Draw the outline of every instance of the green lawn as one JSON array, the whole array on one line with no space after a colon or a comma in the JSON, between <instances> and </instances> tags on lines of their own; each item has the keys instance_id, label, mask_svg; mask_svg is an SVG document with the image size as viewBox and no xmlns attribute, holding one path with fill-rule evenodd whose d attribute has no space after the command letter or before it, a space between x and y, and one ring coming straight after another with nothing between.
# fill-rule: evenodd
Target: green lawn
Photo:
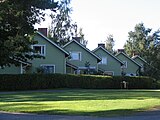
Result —
<instances>
[{"instance_id":1,"label":"green lawn","mask_svg":"<svg viewBox=\"0 0 160 120\"><path fill-rule=\"evenodd\" d=\"M48 91L36 92L38 91L26 92L5 93L0 94L0 111L19 112L35 113L52 114L78 115L82 115L103 116L107 116L128 115L137 112L148 110L154 107L160 106L160 90L88 90L84 89L80 90L71 89L67 90L56 90Z\"/></svg>"}]
</instances>

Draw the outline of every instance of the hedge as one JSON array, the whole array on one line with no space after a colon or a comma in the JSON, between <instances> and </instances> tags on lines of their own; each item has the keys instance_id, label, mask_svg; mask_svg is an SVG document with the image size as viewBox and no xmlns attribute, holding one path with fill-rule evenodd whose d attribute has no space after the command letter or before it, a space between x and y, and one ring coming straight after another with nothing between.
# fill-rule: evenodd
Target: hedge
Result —
<instances>
[{"instance_id":1,"label":"hedge","mask_svg":"<svg viewBox=\"0 0 160 120\"><path fill-rule=\"evenodd\" d=\"M114 77L109 76L105 76L87 75L78 75L58 74L27 74L17 75L13 75L3 74L5 75L0 75L0 91L6 91L25 90L30 90L45 89L64 88L77 88L100 89L119 89L121 88L121 84L124 80L125 81L128 83L128 89L148 89L153 88L154 79L147 77L131 77L113 76Z\"/></svg>"},{"instance_id":2,"label":"hedge","mask_svg":"<svg viewBox=\"0 0 160 120\"><path fill-rule=\"evenodd\" d=\"M156 84L156 88L159 89L160 89L160 80L157 80Z\"/></svg>"}]
</instances>

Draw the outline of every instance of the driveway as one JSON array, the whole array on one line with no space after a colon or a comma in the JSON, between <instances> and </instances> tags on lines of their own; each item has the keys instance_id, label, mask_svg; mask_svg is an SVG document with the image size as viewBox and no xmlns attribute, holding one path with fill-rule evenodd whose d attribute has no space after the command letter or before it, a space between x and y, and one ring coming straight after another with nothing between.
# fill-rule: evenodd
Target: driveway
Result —
<instances>
[{"instance_id":1,"label":"driveway","mask_svg":"<svg viewBox=\"0 0 160 120\"><path fill-rule=\"evenodd\" d=\"M0 112L0 120L160 120L160 111L148 111L150 112L139 113L133 116L129 116L117 117L108 118L102 117L97 117L81 116L71 116L55 115L40 115L34 114L18 113L14 113Z\"/></svg>"}]
</instances>

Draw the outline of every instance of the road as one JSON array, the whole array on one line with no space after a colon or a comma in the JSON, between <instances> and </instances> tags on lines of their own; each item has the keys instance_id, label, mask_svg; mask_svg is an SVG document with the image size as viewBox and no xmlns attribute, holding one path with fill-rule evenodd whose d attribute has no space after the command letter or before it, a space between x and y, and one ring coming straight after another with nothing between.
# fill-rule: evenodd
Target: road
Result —
<instances>
[{"instance_id":1,"label":"road","mask_svg":"<svg viewBox=\"0 0 160 120\"><path fill-rule=\"evenodd\" d=\"M160 120L160 110L156 110L158 111L151 111L142 113L138 113L138 114L132 116L110 117L111 118L103 117L98 117L82 116L72 116L56 115L39 115L35 114L19 113L14 113L0 112L0 120Z\"/></svg>"}]
</instances>

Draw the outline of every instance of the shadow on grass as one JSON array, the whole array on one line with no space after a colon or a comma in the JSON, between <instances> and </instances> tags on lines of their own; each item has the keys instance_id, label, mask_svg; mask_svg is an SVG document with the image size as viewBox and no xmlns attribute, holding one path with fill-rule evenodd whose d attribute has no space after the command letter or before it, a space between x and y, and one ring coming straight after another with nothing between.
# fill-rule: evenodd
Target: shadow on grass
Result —
<instances>
[{"instance_id":1,"label":"shadow on grass","mask_svg":"<svg viewBox=\"0 0 160 120\"><path fill-rule=\"evenodd\" d=\"M69 89L71 90L61 90L57 91L51 90L53 91L46 91L26 92L17 92L12 94L8 93L4 94L0 94L0 110L14 112L39 113L37 114L46 114L67 115L74 115L95 116L124 116L133 114L141 111L143 110L137 109L117 109L113 110L97 111L79 111L67 109L67 108L63 110L59 109L43 110L47 107L50 108L50 106L45 106L47 105L42 103L44 102L55 101L70 101L91 100L107 100L134 99L140 100L149 99L160 99L160 91L148 90L83 90L75 90ZM55 106L55 108L60 108L57 106Z\"/></svg>"},{"instance_id":2,"label":"shadow on grass","mask_svg":"<svg viewBox=\"0 0 160 120\"><path fill-rule=\"evenodd\" d=\"M21 109L19 108L21 106L17 105L15 105L17 104L13 105L13 109L12 109L8 106L7 108L7 105L3 105L2 108L4 107L5 109L5 111L10 112L28 113L44 114L49 115L63 115L78 116L76 115L81 116L89 116L104 117L109 117L124 116L133 115L138 112L143 112L137 109L133 110L129 109L120 109L112 110L96 111L92 111L94 112L89 111L85 110L87 111L79 111L67 109L61 110L61 109L45 110L42 108L42 109L40 108L36 110L30 111L26 111L25 108L28 109L25 107L26 108L22 107L21 108ZM19 109L18 110L17 112L17 108ZM19 107L16 107L18 106L19 106ZM33 109L33 106L32 107Z\"/></svg>"},{"instance_id":3,"label":"shadow on grass","mask_svg":"<svg viewBox=\"0 0 160 120\"><path fill-rule=\"evenodd\" d=\"M56 115L65 115L78 116L76 115L81 116L89 116L104 117L112 117L125 116L134 115L135 113L142 112L141 110L136 110L138 109L133 110L127 109L119 109L113 110L99 111L95 111L91 112L87 111L74 111L66 109L67 110L61 110L57 109L55 110L46 110L38 111L34 111L34 113L41 114Z\"/></svg>"},{"instance_id":4,"label":"shadow on grass","mask_svg":"<svg viewBox=\"0 0 160 120\"><path fill-rule=\"evenodd\" d=\"M42 114L51 115L61 115L80 116L88 116L105 117L116 117L123 116L138 115L138 113L140 113L144 112L143 116L144 115L155 115L160 114L160 111L148 111L141 109L119 109L109 110L93 111L82 111L74 110L66 109L68 108L61 110L63 109L58 109L44 110L43 104L38 103L34 104L30 103L16 103L18 104L13 103L11 104L0 105L1 107L0 111L2 109L4 110L2 111L13 112L30 113ZM38 107L41 106L43 107Z\"/></svg>"},{"instance_id":5,"label":"shadow on grass","mask_svg":"<svg viewBox=\"0 0 160 120\"><path fill-rule=\"evenodd\" d=\"M160 91L142 90L86 90L82 89L84 90L61 90L57 91L51 90L53 91L37 92L39 91L33 92L18 92L11 94L0 94L0 102L20 102L43 101L67 101L86 100L108 100L127 99L133 99L142 100L152 98L160 99Z\"/></svg>"}]
</instances>

